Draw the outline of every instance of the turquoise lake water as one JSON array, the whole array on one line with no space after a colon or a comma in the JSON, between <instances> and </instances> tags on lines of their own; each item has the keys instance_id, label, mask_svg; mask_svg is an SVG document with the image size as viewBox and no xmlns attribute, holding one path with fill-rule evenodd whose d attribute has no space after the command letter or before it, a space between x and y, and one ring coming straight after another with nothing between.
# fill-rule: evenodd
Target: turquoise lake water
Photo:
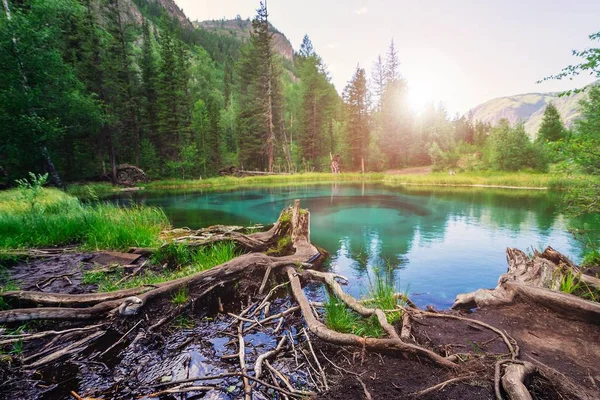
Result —
<instances>
[{"instance_id":1,"label":"turquoise lake water","mask_svg":"<svg viewBox=\"0 0 600 400\"><path fill-rule=\"evenodd\" d=\"M583 243L573 237L568 228L582 224L581 220L571 220L558 213L559 195L540 191L508 190L465 188L388 187L376 184L327 184L260 188L256 187L217 192L213 191L136 193L120 197L119 202L133 201L162 207L175 227L198 228L216 224L236 225L265 224L274 222L283 208L299 197L302 207L311 211L311 241L330 252L329 268L349 278L351 283L345 289L356 296L366 295L375 273L382 273L401 290L408 290L413 300L421 306L431 304L439 308L449 308L457 294L495 286L499 276L506 271L505 248L516 247L525 251L550 245L579 262L583 253Z\"/></svg>"}]
</instances>

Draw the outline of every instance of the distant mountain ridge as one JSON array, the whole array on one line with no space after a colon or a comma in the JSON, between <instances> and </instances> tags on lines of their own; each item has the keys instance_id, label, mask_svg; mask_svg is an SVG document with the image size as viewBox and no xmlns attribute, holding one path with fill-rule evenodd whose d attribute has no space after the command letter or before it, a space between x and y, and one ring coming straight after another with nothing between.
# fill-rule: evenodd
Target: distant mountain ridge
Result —
<instances>
[{"instance_id":1,"label":"distant mountain ridge","mask_svg":"<svg viewBox=\"0 0 600 400\"><path fill-rule=\"evenodd\" d=\"M230 36L239 38L243 42L249 39L252 28L252 23L250 19L245 19L238 18L234 19L211 20L203 21L194 21L193 24L195 27L214 32L218 34ZM293 62L294 50L291 43L284 34L279 31L269 23L273 35L274 49L286 59Z\"/></svg>"},{"instance_id":2,"label":"distant mountain ridge","mask_svg":"<svg viewBox=\"0 0 600 400\"><path fill-rule=\"evenodd\" d=\"M531 138L536 137L540 127L546 106L551 102L556 106L561 115L564 124L569 128L580 115L580 101L586 98L587 93L583 91L567 96L560 96L561 92L537 93L530 93L496 98L488 101L470 110L467 114L474 121L479 121L496 125L501 119L506 118L512 124L523 122L526 131Z\"/></svg>"}]
</instances>

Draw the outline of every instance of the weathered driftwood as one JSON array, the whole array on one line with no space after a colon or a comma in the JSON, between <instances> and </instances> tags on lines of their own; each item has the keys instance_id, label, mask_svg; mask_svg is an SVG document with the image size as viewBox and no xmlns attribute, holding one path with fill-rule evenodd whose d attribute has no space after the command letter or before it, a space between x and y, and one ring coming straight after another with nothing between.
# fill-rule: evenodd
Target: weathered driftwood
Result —
<instances>
[{"instance_id":1,"label":"weathered driftwood","mask_svg":"<svg viewBox=\"0 0 600 400\"><path fill-rule=\"evenodd\" d=\"M525 253L517 249L507 249L508 272L500 277L497 287L493 289L480 289L474 292L458 295L452 308L458 309L495 306L509 304L518 300L536 303L568 317L600 325L600 304L569 294L559 292L561 282L567 274L571 274L582 283L594 288L598 288L598 279L581 273L579 269L567 258L549 246L543 253L536 252L533 258L528 257Z\"/></svg>"},{"instance_id":2,"label":"weathered driftwood","mask_svg":"<svg viewBox=\"0 0 600 400\"><path fill-rule=\"evenodd\" d=\"M63 307L41 307L16 309L0 311L0 323L41 319L56 319L67 320L100 318L112 313L119 313L123 315L134 315L153 298L171 293L182 287L193 287L201 291L218 283L223 285L239 279L243 275L263 272L268 268L275 269L290 265L310 263L317 259L321 253L310 242L309 223L310 225L309 213L300 209L298 200L296 200L294 207L283 211L275 224L270 230L242 236L248 238L248 242L261 243L261 250L265 251L284 235L291 235L294 254L280 257L274 257L261 253L244 254L228 262L208 270L178 279L154 285L105 293L74 295L20 291L3 292L2 297L19 301L27 301L36 305L59 305ZM227 235L219 240L232 240ZM133 302L133 298L140 299Z\"/></svg>"}]
</instances>

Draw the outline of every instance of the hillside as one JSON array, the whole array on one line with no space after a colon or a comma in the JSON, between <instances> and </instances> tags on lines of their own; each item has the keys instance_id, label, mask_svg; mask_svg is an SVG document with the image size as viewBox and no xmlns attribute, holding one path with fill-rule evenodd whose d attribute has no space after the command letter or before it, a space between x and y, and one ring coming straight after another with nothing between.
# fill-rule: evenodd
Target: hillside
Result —
<instances>
[{"instance_id":1,"label":"hillside","mask_svg":"<svg viewBox=\"0 0 600 400\"><path fill-rule=\"evenodd\" d=\"M553 93L531 93L497 98L486 102L470 110L468 114L475 121L480 121L494 125L504 118L508 119L513 124L520 122L524 122L526 131L530 136L535 137L540 127L545 108L551 101L556 105L566 126L569 128L579 115L579 102L587 96L585 92L578 93L567 96L560 96L559 92Z\"/></svg>"},{"instance_id":2,"label":"hillside","mask_svg":"<svg viewBox=\"0 0 600 400\"><path fill-rule=\"evenodd\" d=\"M143 11L148 15L156 17L160 16L163 11L170 17L179 21L180 25L184 28L194 30L193 26L181 8L176 4L174 0L125 0L123 3L124 6L125 16L137 24L141 24Z\"/></svg>"},{"instance_id":3,"label":"hillside","mask_svg":"<svg viewBox=\"0 0 600 400\"><path fill-rule=\"evenodd\" d=\"M207 31L214 32L221 35L239 38L242 42L249 38L252 27L252 23L250 19L244 20L240 18L235 19L227 20L218 20L198 21L192 22L195 27L203 29ZM294 50L290 42L285 35L280 32L274 27L270 25L274 34L274 46L276 51L283 56L285 60L293 61Z\"/></svg>"}]
</instances>

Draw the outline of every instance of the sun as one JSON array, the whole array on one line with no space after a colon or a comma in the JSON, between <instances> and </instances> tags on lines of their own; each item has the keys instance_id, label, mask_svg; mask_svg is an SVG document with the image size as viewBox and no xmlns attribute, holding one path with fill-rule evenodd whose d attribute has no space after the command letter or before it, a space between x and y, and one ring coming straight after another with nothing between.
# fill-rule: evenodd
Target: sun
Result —
<instances>
[{"instance_id":1,"label":"sun","mask_svg":"<svg viewBox=\"0 0 600 400\"><path fill-rule=\"evenodd\" d=\"M409 84L408 91L407 100L409 105L413 112L420 113L424 110L425 106L433 101L433 88L426 82L415 82Z\"/></svg>"}]
</instances>

